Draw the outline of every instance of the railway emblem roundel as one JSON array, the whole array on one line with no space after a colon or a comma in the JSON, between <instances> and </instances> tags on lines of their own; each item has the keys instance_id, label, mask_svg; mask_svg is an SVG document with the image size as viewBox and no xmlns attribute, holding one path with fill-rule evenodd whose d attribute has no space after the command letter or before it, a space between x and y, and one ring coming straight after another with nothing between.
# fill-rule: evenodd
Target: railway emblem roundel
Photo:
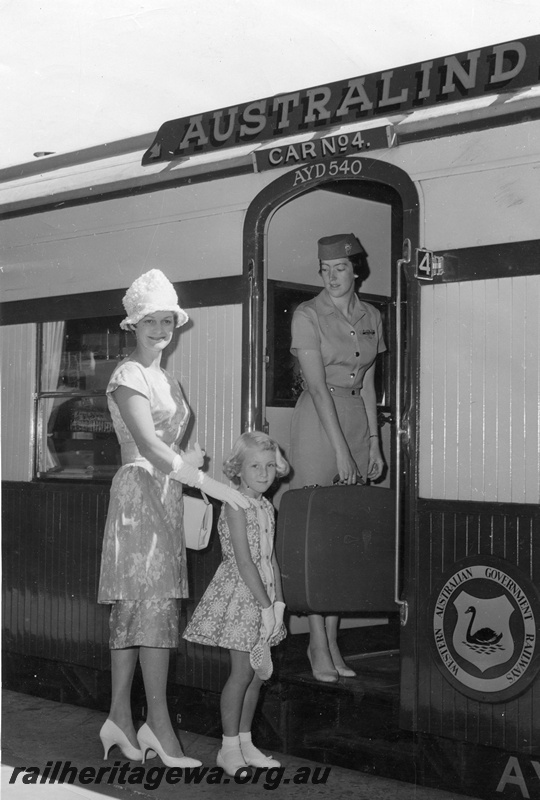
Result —
<instances>
[{"instance_id":1,"label":"railway emblem roundel","mask_svg":"<svg viewBox=\"0 0 540 800\"><path fill-rule=\"evenodd\" d=\"M476 556L456 563L446 574L431 597L428 616L428 632L433 657L437 666L447 680L461 693L476 700L493 703L503 702L522 693L530 684L540 668L540 595L530 580L510 562L490 556Z\"/></svg>"}]
</instances>

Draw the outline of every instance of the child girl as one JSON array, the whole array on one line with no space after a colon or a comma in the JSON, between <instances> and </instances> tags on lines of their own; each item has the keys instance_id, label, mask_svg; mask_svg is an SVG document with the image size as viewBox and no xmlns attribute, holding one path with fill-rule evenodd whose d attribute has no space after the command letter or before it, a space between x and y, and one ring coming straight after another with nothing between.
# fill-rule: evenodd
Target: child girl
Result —
<instances>
[{"instance_id":1,"label":"child girl","mask_svg":"<svg viewBox=\"0 0 540 800\"><path fill-rule=\"evenodd\" d=\"M230 652L231 672L222 692L220 705L223 731L222 746L217 757L217 765L231 776L248 767L279 767L280 763L258 750L251 741L251 726L262 683L250 663L250 652L262 636L272 647L286 636L283 620L284 605L279 568L273 550L274 526L274 512L272 504L263 496L276 479L289 473L289 465L281 453L278 445L263 432L254 431L242 434L236 442L230 456L224 463L224 474L239 485L239 491L249 499L249 508L236 510L224 503L218 525L223 560L196 609L183 635L187 640L227 648Z\"/></svg>"}]
</instances>

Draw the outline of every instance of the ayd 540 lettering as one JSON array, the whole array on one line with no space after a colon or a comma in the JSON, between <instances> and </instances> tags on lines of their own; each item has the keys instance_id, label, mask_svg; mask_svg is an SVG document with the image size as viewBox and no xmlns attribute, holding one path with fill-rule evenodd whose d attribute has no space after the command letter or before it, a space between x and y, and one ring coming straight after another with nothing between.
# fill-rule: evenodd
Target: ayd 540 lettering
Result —
<instances>
[{"instance_id":1,"label":"ayd 540 lettering","mask_svg":"<svg viewBox=\"0 0 540 800\"><path fill-rule=\"evenodd\" d=\"M362 163L360 159L346 159L342 160L333 160L326 163L319 163L306 166L295 171L293 186L304 184L312 180L319 179L325 177L354 176L358 176L362 170Z\"/></svg>"}]
</instances>

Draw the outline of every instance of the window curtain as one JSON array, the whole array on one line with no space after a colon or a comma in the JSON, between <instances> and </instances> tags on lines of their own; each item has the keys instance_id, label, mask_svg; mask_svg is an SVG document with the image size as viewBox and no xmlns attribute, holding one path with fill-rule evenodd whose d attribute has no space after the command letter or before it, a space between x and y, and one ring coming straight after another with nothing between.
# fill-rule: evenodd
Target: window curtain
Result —
<instances>
[{"instance_id":1,"label":"window curtain","mask_svg":"<svg viewBox=\"0 0 540 800\"><path fill-rule=\"evenodd\" d=\"M65 327L65 321L43 323L43 351L41 385L41 391L45 392L56 391L58 388L62 358ZM55 451L54 444L48 436L49 421L57 398L43 398L43 438L47 445L43 450L43 461L42 470L48 471L59 465Z\"/></svg>"}]
</instances>

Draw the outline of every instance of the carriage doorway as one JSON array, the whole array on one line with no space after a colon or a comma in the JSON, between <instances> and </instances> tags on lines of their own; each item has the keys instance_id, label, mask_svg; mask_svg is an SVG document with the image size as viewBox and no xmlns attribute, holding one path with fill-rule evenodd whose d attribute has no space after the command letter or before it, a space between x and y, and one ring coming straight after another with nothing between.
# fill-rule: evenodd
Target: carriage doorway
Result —
<instances>
[{"instance_id":1,"label":"carriage doorway","mask_svg":"<svg viewBox=\"0 0 540 800\"><path fill-rule=\"evenodd\" d=\"M387 352L378 357L377 380L379 419L382 446L386 463L386 471L379 485L389 488L394 482L392 445L394 433L394 347L393 249L401 249L401 207L396 194L383 187L358 181L323 184L313 191L307 192L281 206L272 217L267 228L266 325L265 417L270 435L280 443L288 456L290 441L290 425L295 402L301 390L301 378L296 360L290 353L290 326L293 312L298 303L317 294L323 286L318 274L317 241L322 236L351 232L358 236L368 254L368 267L365 274L360 276L359 291L361 297L379 308L384 321ZM388 616L359 617L351 616L342 619L342 627L361 627L388 624ZM292 616L290 626L291 633L305 633L308 629L306 617ZM277 507L288 484L283 481L274 499Z\"/></svg>"},{"instance_id":2,"label":"carriage doorway","mask_svg":"<svg viewBox=\"0 0 540 800\"><path fill-rule=\"evenodd\" d=\"M319 161L304 180L307 171L292 170L266 186L249 206L244 223L244 274L249 286L243 332L245 359L243 425L246 430L264 426L288 451L291 421L297 388L297 373L290 357L290 321L295 304L321 291L321 283L318 274L317 239L325 235L353 232L360 238L368 254L369 273L365 275L359 294L369 302L376 303L385 311L388 355L382 360L378 384L381 437L387 468L383 482L394 490L401 481L402 512L396 513L400 563L395 595L402 598L409 594L408 578L414 559L414 533L404 520L413 519L417 492L415 480L415 424L409 425L410 437L407 443L397 434L396 413L415 406L418 335L417 315L418 291L416 282L410 280L411 255L419 245L419 198L415 184L403 170L384 161L366 157L343 158L335 162L331 179L329 165ZM416 613L409 614L407 626L401 627L399 610L406 607L401 598L393 615L370 613L369 620L358 615L347 622L352 627L342 632L350 639L374 642L373 652L383 649L375 639L390 634L389 658L383 658L376 679L400 706L400 718L405 707L412 720L416 703L415 660ZM305 672L305 649L301 643L306 618L298 617L290 627L290 651L299 656L285 673L310 681L311 672ZM401 336L397 337L396 302L398 297ZM285 483L273 499L278 510ZM406 728L412 723L403 718Z\"/></svg>"}]
</instances>

